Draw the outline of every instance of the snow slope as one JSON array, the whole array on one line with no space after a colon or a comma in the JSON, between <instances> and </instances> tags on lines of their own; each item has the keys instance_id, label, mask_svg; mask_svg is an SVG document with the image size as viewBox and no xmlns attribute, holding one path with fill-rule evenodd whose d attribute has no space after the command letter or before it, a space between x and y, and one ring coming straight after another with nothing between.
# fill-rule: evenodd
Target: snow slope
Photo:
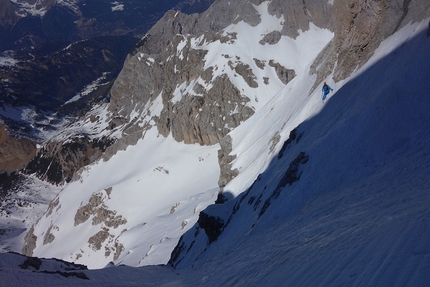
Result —
<instances>
[{"instance_id":1,"label":"snow slope","mask_svg":"<svg viewBox=\"0 0 430 287\"><path fill-rule=\"evenodd\" d=\"M70 183L61 191L58 206L67 205L59 210L62 216L56 216L53 222L49 221L36 227L46 231L52 224L57 231L52 231L59 245L56 249L53 244L41 245L35 251L35 255L47 257L66 258L70 261L84 262L92 268L106 266L105 251L97 253L95 247L81 240L93 236L91 226L96 224L89 220L77 226L74 219L78 209L83 206L95 195L103 198L106 209L114 211L116 216L121 216L129 220L119 228L112 228L110 234L126 246L130 265L143 265L143 261L152 258L154 264L160 263L156 252L151 246L161 241L173 248L176 243L170 238L177 238L188 220L196 220L199 211L206 206L199 201L214 201L217 195L217 182L219 175L217 160L217 146L207 147L182 145L171 138L157 137L152 128L146 136L153 140L140 141L137 145L129 147L126 151L121 151L108 161L91 166L81 174L81 180ZM166 219L164 215L177 212L183 216L171 216ZM198 175L194 182L190 182L190 176ZM154 227L152 232L146 232L150 226ZM67 249L59 247L66 245ZM169 228L164 227L168 222ZM77 250L71 254L70 250ZM139 252L133 256L133 252Z\"/></svg>"},{"instance_id":2,"label":"snow slope","mask_svg":"<svg viewBox=\"0 0 430 287\"><path fill-rule=\"evenodd\" d=\"M200 283L209 286L424 286L430 285L429 242L430 195L428 189L430 166L429 146L430 140L430 96L427 85L430 67L422 64L430 62L429 53L430 39L425 36L428 20L408 25L382 43L368 63L344 82L335 84L335 92L324 105L321 101L318 90L308 95L308 78L299 76L282 91L257 114L231 133L234 145L232 153L238 156L233 166L242 172L224 188L237 197L233 202L218 206L209 206L205 213L222 219L227 225L217 240L209 245L203 231L195 238L197 228L184 236L185 249L192 247L178 263L178 270L194 268L203 272ZM286 141L288 132L298 124L301 138L292 142L280 158L274 156L270 162L263 157L250 156L270 153L270 137L278 131ZM300 152L304 152L310 159L299 167L300 178L296 183L281 185L285 172ZM293 102L292 96L304 109L289 109ZM239 192L251 187L244 193Z\"/></svg>"},{"instance_id":3,"label":"snow slope","mask_svg":"<svg viewBox=\"0 0 430 287\"><path fill-rule=\"evenodd\" d=\"M31 176L26 178L20 187L11 194L8 194L0 203L0 229L2 232L0 244L0 248L1 252L16 251L20 250L23 246L25 233L34 224L35 220L43 215L50 201L54 199L56 195L60 192L60 188L49 184L40 180L35 177Z\"/></svg>"},{"instance_id":4,"label":"snow slope","mask_svg":"<svg viewBox=\"0 0 430 287\"><path fill-rule=\"evenodd\" d=\"M43 282L44 286L104 286L108 285L131 286L271 286L430 286L430 255L429 240L430 196L428 187L430 170L430 94L427 87L430 66L422 63L430 63L430 38L425 35L428 19L419 23L409 24L382 43L369 62L345 81L334 86L335 90L326 103L322 103L317 90L309 95L308 78L300 75L256 114L232 133L234 148L232 153L240 154L234 164L242 173L225 187L237 198L222 205L211 206L205 211L226 219L234 204L236 212L218 239L208 246L204 236L198 236L192 250L175 271L170 266L149 266L138 268L120 266L82 272L90 279L85 279L42 273L15 267L24 260L16 255L0 254L2 280L0 285L34 286ZM291 162L302 151L310 157L308 161L300 166L301 176L297 182L284 186L261 215L262 203L270 198ZM270 154L270 138L277 130L282 137L281 143L288 137L290 128L299 125L300 140L294 140L278 158L281 144L277 145L269 163L254 155ZM250 181L244 174L250 176L260 174L259 178L244 194L238 191L250 186ZM303 109L289 109L293 98L303 103ZM191 229L184 238L194 238L195 230ZM261 205L257 204L260 195Z\"/></svg>"},{"instance_id":5,"label":"snow slope","mask_svg":"<svg viewBox=\"0 0 430 287\"><path fill-rule=\"evenodd\" d=\"M42 284L46 286L104 286L108 285L131 286L379 286L430 286L430 196L428 184L430 180L430 96L428 85L430 54L430 38L424 33L430 19L421 22L409 24L383 42L368 63L343 82L334 85L335 91L325 103L321 102L319 91L308 90L313 78L305 73L299 75L245 123L231 133L234 145L232 153L238 155L234 165L241 173L224 188L236 198L222 205L210 206L205 212L227 219L235 206L236 211L218 239L209 245L202 231L175 271L170 266L150 266L139 268L120 266L82 272L88 275L88 280L36 272L15 268L23 260L9 254L0 254L2 280L0 284L27 286ZM108 179L102 172L108 168L109 162L91 167L107 184L98 183L96 174L86 173L93 180L73 183L82 187L90 183L102 189L120 182L118 187L136 183L138 172L125 180L117 181L125 176L122 169ZM292 161L301 151L309 156L309 161L300 165L301 179L281 188L276 198L272 196ZM296 125L301 139L293 141L278 157L282 144ZM167 152L167 146L178 145L167 138L153 144ZM148 152L141 143L130 148L135 154ZM272 137L278 133L282 138L271 153ZM184 237L185 242L197 233L194 226ZM179 156L169 154L161 170L169 170L169 157ZM115 185L111 195L121 196ZM263 202L270 202L265 211L261 213ZM264 160L263 155L272 154L271 160ZM161 172L154 172L154 176L166 176ZM208 154L210 150L202 150L202 155ZM141 168L134 162L136 172ZM73 196L70 192L69 200L73 203ZM132 205L130 212L139 204Z\"/></svg>"}]
</instances>

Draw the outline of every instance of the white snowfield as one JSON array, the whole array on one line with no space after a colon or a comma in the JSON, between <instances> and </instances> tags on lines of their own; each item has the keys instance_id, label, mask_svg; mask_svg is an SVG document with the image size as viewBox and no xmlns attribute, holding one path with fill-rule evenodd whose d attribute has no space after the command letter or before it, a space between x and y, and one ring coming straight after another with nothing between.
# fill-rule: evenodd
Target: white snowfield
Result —
<instances>
[{"instance_id":1,"label":"white snowfield","mask_svg":"<svg viewBox=\"0 0 430 287\"><path fill-rule=\"evenodd\" d=\"M139 268L123 266L84 271L90 280L35 272L14 267L24 260L10 254L0 254L1 285L43 286L178 286L430 286L430 93L428 87L430 72L430 37L425 35L430 18L418 23L410 23L385 40L367 63L342 82L334 83L330 76L326 80L334 90L323 104L319 89L311 90L316 77L309 74L309 67L319 50L310 53L303 63L291 64L302 68L294 80L269 98L252 117L229 134L233 140L233 154L238 156L233 165L240 173L224 189L235 198L223 205L209 207L209 213L227 220L233 206L253 183L260 176L220 237L208 246L205 240L196 241L187 256L175 270L168 266L147 266ZM36 224L37 244L34 255L41 257L56 257L85 264L92 268L102 268L113 258L114 249L106 259L105 248L97 250L84 239L93 235L92 219L74 226L75 211L95 194L105 199L106 208L127 219L125 224L109 229L110 237L105 240L122 244L125 250L114 263L136 266L166 263L181 234L189 230L185 238L193 238L198 213L216 200L218 175L217 152L219 146L205 147L175 143L171 137L163 138L152 128L140 142L115 155L110 161L95 163L82 173L81 180L68 184L59 194L59 204ZM257 197L262 194L260 207L270 196L288 166L301 151L310 157L301 167L300 180L282 188L279 195L261 216L255 210ZM302 135L299 142L294 141L278 161L278 152L296 126ZM324 43L330 42L332 35L314 27L309 32L309 41L325 33ZM238 27L228 27L249 35L254 29L239 22ZM53 243L42 244L48 228L55 237ZM275 54L295 55L280 44ZM216 55L208 54L208 63L217 59ZM308 47L310 43L304 40L297 48ZM243 58L252 50L240 49ZM277 136L281 137L277 144L272 140Z\"/></svg>"}]
</instances>

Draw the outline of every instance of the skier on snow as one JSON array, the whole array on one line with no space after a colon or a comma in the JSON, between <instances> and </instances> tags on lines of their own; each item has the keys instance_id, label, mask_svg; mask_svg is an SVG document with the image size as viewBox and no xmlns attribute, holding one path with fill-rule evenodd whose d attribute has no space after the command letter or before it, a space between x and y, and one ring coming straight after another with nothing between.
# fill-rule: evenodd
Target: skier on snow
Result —
<instances>
[{"instance_id":1,"label":"skier on snow","mask_svg":"<svg viewBox=\"0 0 430 287\"><path fill-rule=\"evenodd\" d=\"M329 91L333 91L333 90L330 86L325 83L327 82L324 82L324 84L322 88L323 96L322 95L322 100L325 100L326 96L331 92Z\"/></svg>"}]
</instances>

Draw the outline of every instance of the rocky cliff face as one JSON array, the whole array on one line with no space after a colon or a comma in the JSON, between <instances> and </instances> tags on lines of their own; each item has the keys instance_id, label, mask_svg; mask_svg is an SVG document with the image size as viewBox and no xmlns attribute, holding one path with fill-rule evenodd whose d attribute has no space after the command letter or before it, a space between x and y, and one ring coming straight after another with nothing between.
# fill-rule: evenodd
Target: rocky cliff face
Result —
<instances>
[{"instance_id":1,"label":"rocky cliff face","mask_svg":"<svg viewBox=\"0 0 430 287\"><path fill-rule=\"evenodd\" d=\"M17 21L18 17L15 13L16 9L9 0L1 0L0 3L0 26L5 27L10 27Z\"/></svg>"},{"instance_id":2,"label":"rocky cliff face","mask_svg":"<svg viewBox=\"0 0 430 287\"><path fill-rule=\"evenodd\" d=\"M398 0L375 1L355 0L348 1L335 1L331 9L328 19L325 23L335 34L334 39L316 62L314 66L323 64L318 71L318 78L316 82L318 83L328 75L334 72L333 79L339 81L347 77L356 69L361 67L372 55L381 42L407 23L421 20L428 15L430 7L430 3L421 1L407 0L402 1Z\"/></svg>"},{"instance_id":3,"label":"rocky cliff face","mask_svg":"<svg viewBox=\"0 0 430 287\"><path fill-rule=\"evenodd\" d=\"M40 149L35 157L29 162L24 170L25 173L37 175L42 180L55 184L59 184L71 181L77 171L81 168L88 165L100 157L113 142L112 140L100 139L92 140L85 136L73 137L72 136L65 141L49 141Z\"/></svg>"},{"instance_id":4,"label":"rocky cliff face","mask_svg":"<svg viewBox=\"0 0 430 287\"><path fill-rule=\"evenodd\" d=\"M161 94L163 101L163 110L156 118L158 130L164 137L171 133L175 139L189 144L196 143L204 145L212 145L219 142L226 134L252 115L255 109L250 99L231 78L227 76L227 69L242 78L248 87L263 91L265 87L259 87L250 65L261 65L262 69L266 64L258 59L243 60L232 55L219 55L228 59L224 73L217 73L218 66L205 64L208 50L204 47L216 42L225 43L236 41L234 33L226 35L222 30L231 24L243 21L255 27L262 21L254 5L262 4L262 1L238 1L234 3L218 1L207 11L199 15L187 15L172 11L166 14L147 34L129 56L121 72L110 93L111 97L110 110L118 117L123 118L125 122L131 122L129 116L132 110L141 109L152 99ZM284 85L294 77L294 71L271 61L268 65L272 67ZM262 37L260 45L277 43L276 39L282 34L278 31L271 31Z\"/></svg>"},{"instance_id":5,"label":"rocky cliff face","mask_svg":"<svg viewBox=\"0 0 430 287\"><path fill-rule=\"evenodd\" d=\"M167 136L170 132L177 141L210 145L217 143L230 131L252 115L254 111L249 95L242 92L226 74L215 75L213 71L219 67L206 65L207 50L200 48L208 43L235 41L234 35L223 33L222 29L233 23L243 21L255 27L261 22L260 16L255 7L265 1L218 1L207 11L199 15L186 15L172 11L166 14L147 34L129 56L122 71L110 92L111 98L110 109L116 117L128 123L133 122L129 115L134 110L142 110L145 105L160 94L163 100L163 111L154 117L160 134ZM319 55L312 68L317 77L314 87L333 72L334 81L339 81L348 76L367 61L382 41L407 22L421 20L428 12L430 4L419 1L375 1L355 0L346 2L338 1L270 1L267 6L269 13L284 20L281 31L270 31L262 37L260 44L264 46L278 42L281 36L297 37L300 31L308 30L311 23L335 32L334 38ZM248 86L262 91L256 81L256 77L249 68L253 63L245 60L232 58L228 66L237 76L242 77ZM268 64L274 68L279 79L286 85L294 76L295 71L274 62ZM132 128L140 124L137 120L127 128ZM259 59L252 59L258 64ZM181 96L177 101L178 92ZM225 57L230 55L219 55Z\"/></svg>"},{"instance_id":6,"label":"rocky cliff face","mask_svg":"<svg viewBox=\"0 0 430 287\"><path fill-rule=\"evenodd\" d=\"M14 171L23 167L33 158L36 153L36 144L28 139L22 138L16 138L7 134L4 126L0 124L0 173Z\"/></svg>"}]
</instances>

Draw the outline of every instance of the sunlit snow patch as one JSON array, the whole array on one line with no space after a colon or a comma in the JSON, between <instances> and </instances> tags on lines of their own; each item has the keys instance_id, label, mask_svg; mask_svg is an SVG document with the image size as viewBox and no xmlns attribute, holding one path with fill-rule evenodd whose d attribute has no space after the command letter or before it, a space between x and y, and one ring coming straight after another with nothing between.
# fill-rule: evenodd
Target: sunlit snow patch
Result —
<instances>
[{"instance_id":1,"label":"sunlit snow patch","mask_svg":"<svg viewBox=\"0 0 430 287\"><path fill-rule=\"evenodd\" d=\"M33 253L37 256L54 257L85 264L92 268L100 268L113 260L116 246L123 246L123 251L118 258L118 262L134 265L158 264L167 263L172 249L182 234L196 222L200 211L215 201L218 193L218 180L219 176L218 153L219 145L207 147L198 145L187 145L177 142L170 136L166 138L157 136L158 131L154 128L147 132L145 139L140 141L134 146L130 146L124 151L120 151L107 162L101 161L87 167L82 171L80 180L69 183L60 194L58 206L62 206L47 216L43 216L35 227L35 234L49 233L56 237L52 243L43 245L43 236L39 236L37 246ZM78 224L74 220L78 210L87 205L92 197L101 199L100 206L114 213L117 218L127 219L114 229L102 222L95 224L99 226L94 229L94 221L90 218ZM102 244L99 250L87 241L97 233L104 230L111 235ZM141 234L137 239L134 234ZM105 250L111 252L106 256ZM57 213L62 213L59 218Z\"/></svg>"},{"instance_id":2,"label":"sunlit snow patch","mask_svg":"<svg viewBox=\"0 0 430 287\"><path fill-rule=\"evenodd\" d=\"M102 83L103 80L106 80L106 75L107 77L108 72L104 72L102 76L95 80L90 84L83 89L80 93L76 95L65 103L66 104L68 104L77 101L84 96L88 95L95 90L100 86L106 83Z\"/></svg>"},{"instance_id":3,"label":"sunlit snow patch","mask_svg":"<svg viewBox=\"0 0 430 287\"><path fill-rule=\"evenodd\" d=\"M9 67L15 66L18 62L17 60L12 57L12 55L13 51L6 51L1 54L0 55L0 66L4 66Z\"/></svg>"},{"instance_id":4,"label":"sunlit snow patch","mask_svg":"<svg viewBox=\"0 0 430 287\"><path fill-rule=\"evenodd\" d=\"M112 9L110 10L115 11L123 11L124 9L124 4L120 2L116 1L115 2L111 2L112 6L113 5L115 6L110 8Z\"/></svg>"}]
</instances>

